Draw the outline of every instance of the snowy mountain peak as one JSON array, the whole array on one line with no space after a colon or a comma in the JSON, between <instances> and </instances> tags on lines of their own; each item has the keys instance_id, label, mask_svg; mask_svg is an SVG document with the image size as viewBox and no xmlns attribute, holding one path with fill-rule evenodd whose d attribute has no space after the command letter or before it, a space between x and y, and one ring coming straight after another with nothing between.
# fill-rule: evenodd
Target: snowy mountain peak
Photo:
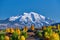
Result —
<instances>
[{"instance_id":1,"label":"snowy mountain peak","mask_svg":"<svg viewBox=\"0 0 60 40\"><path fill-rule=\"evenodd\" d=\"M29 12L31 13L25 13L22 15L17 16L13 16L5 20L0 20L0 24L7 24L6 26L13 26L11 27L19 26L20 28L25 26L29 26L28 27L32 25L30 24L34 24L36 28L44 26L47 26L52 24L56 22L52 20L51 19L39 14L34 12ZM0 26L1 26L2 25L0 25Z\"/></svg>"},{"instance_id":2,"label":"snowy mountain peak","mask_svg":"<svg viewBox=\"0 0 60 40\"><path fill-rule=\"evenodd\" d=\"M36 21L40 21L40 19L43 19L44 21L45 17L39 14L34 12L29 12L31 13L25 13L21 16L13 16L9 18L9 21L14 21L20 18L20 17L22 18L18 21L27 21L27 17L28 19L29 20L33 22Z\"/></svg>"}]
</instances>

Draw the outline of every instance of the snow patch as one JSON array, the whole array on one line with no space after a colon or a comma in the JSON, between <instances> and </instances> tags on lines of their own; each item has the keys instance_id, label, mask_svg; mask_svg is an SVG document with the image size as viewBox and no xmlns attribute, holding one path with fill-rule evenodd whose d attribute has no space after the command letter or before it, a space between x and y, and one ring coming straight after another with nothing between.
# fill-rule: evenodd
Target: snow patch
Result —
<instances>
[{"instance_id":1,"label":"snow patch","mask_svg":"<svg viewBox=\"0 0 60 40\"><path fill-rule=\"evenodd\" d=\"M21 16L13 16L9 18L9 21L14 21L20 17Z\"/></svg>"}]
</instances>

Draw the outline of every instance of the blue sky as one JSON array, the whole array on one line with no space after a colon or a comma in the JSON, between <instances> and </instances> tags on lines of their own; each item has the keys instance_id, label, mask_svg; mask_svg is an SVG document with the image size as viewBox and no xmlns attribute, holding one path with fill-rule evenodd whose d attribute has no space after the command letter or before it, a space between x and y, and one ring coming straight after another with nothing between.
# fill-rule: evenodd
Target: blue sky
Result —
<instances>
[{"instance_id":1,"label":"blue sky","mask_svg":"<svg viewBox=\"0 0 60 40\"><path fill-rule=\"evenodd\" d=\"M22 14L25 12L35 12L40 13L40 14L50 18L52 19L60 22L60 0L0 0L0 19L4 19L10 17L10 16L14 16Z\"/></svg>"}]
</instances>

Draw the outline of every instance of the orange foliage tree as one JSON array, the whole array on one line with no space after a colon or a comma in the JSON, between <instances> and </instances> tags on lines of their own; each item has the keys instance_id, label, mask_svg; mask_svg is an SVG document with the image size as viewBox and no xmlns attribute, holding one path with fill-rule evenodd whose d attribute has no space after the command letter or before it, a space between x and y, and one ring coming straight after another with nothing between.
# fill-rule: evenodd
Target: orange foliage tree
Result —
<instances>
[{"instance_id":1,"label":"orange foliage tree","mask_svg":"<svg viewBox=\"0 0 60 40\"><path fill-rule=\"evenodd\" d=\"M23 31L27 32L28 30L27 26L25 26L23 30Z\"/></svg>"},{"instance_id":2,"label":"orange foliage tree","mask_svg":"<svg viewBox=\"0 0 60 40\"><path fill-rule=\"evenodd\" d=\"M35 30L34 25L31 25L31 30Z\"/></svg>"}]
</instances>

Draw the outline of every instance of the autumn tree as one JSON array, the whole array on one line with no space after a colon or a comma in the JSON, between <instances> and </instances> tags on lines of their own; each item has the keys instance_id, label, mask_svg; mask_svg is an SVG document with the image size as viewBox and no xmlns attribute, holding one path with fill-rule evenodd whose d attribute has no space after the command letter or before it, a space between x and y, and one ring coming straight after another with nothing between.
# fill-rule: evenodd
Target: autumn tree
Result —
<instances>
[{"instance_id":1,"label":"autumn tree","mask_svg":"<svg viewBox=\"0 0 60 40\"><path fill-rule=\"evenodd\" d=\"M9 40L9 37L7 36L5 36L4 40Z\"/></svg>"},{"instance_id":2,"label":"autumn tree","mask_svg":"<svg viewBox=\"0 0 60 40\"><path fill-rule=\"evenodd\" d=\"M25 26L23 30L23 31L27 32L28 30L27 26Z\"/></svg>"},{"instance_id":3,"label":"autumn tree","mask_svg":"<svg viewBox=\"0 0 60 40\"><path fill-rule=\"evenodd\" d=\"M34 25L31 25L31 29L32 31L35 30Z\"/></svg>"},{"instance_id":4,"label":"autumn tree","mask_svg":"<svg viewBox=\"0 0 60 40\"><path fill-rule=\"evenodd\" d=\"M53 27L52 25L53 29L57 29L56 28L55 24Z\"/></svg>"},{"instance_id":5,"label":"autumn tree","mask_svg":"<svg viewBox=\"0 0 60 40\"><path fill-rule=\"evenodd\" d=\"M6 28L5 32L6 31L8 34L10 32L10 28Z\"/></svg>"},{"instance_id":6,"label":"autumn tree","mask_svg":"<svg viewBox=\"0 0 60 40\"><path fill-rule=\"evenodd\" d=\"M58 30L60 30L60 24L58 24Z\"/></svg>"},{"instance_id":7,"label":"autumn tree","mask_svg":"<svg viewBox=\"0 0 60 40\"><path fill-rule=\"evenodd\" d=\"M46 30L46 26L42 26L44 27L41 29Z\"/></svg>"},{"instance_id":8,"label":"autumn tree","mask_svg":"<svg viewBox=\"0 0 60 40\"><path fill-rule=\"evenodd\" d=\"M21 33L20 29L17 27L15 31L16 31L16 34L17 32L19 36Z\"/></svg>"},{"instance_id":9,"label":"autumn tree","mask_svg":"<svg viewBox=\"0 0 60 40\"><path fill-rule=\"evenodd\" d=\"M12 28L10 28L10 33L13 33L14 31L14 29Z\"/></svg>"}]
</instances>

